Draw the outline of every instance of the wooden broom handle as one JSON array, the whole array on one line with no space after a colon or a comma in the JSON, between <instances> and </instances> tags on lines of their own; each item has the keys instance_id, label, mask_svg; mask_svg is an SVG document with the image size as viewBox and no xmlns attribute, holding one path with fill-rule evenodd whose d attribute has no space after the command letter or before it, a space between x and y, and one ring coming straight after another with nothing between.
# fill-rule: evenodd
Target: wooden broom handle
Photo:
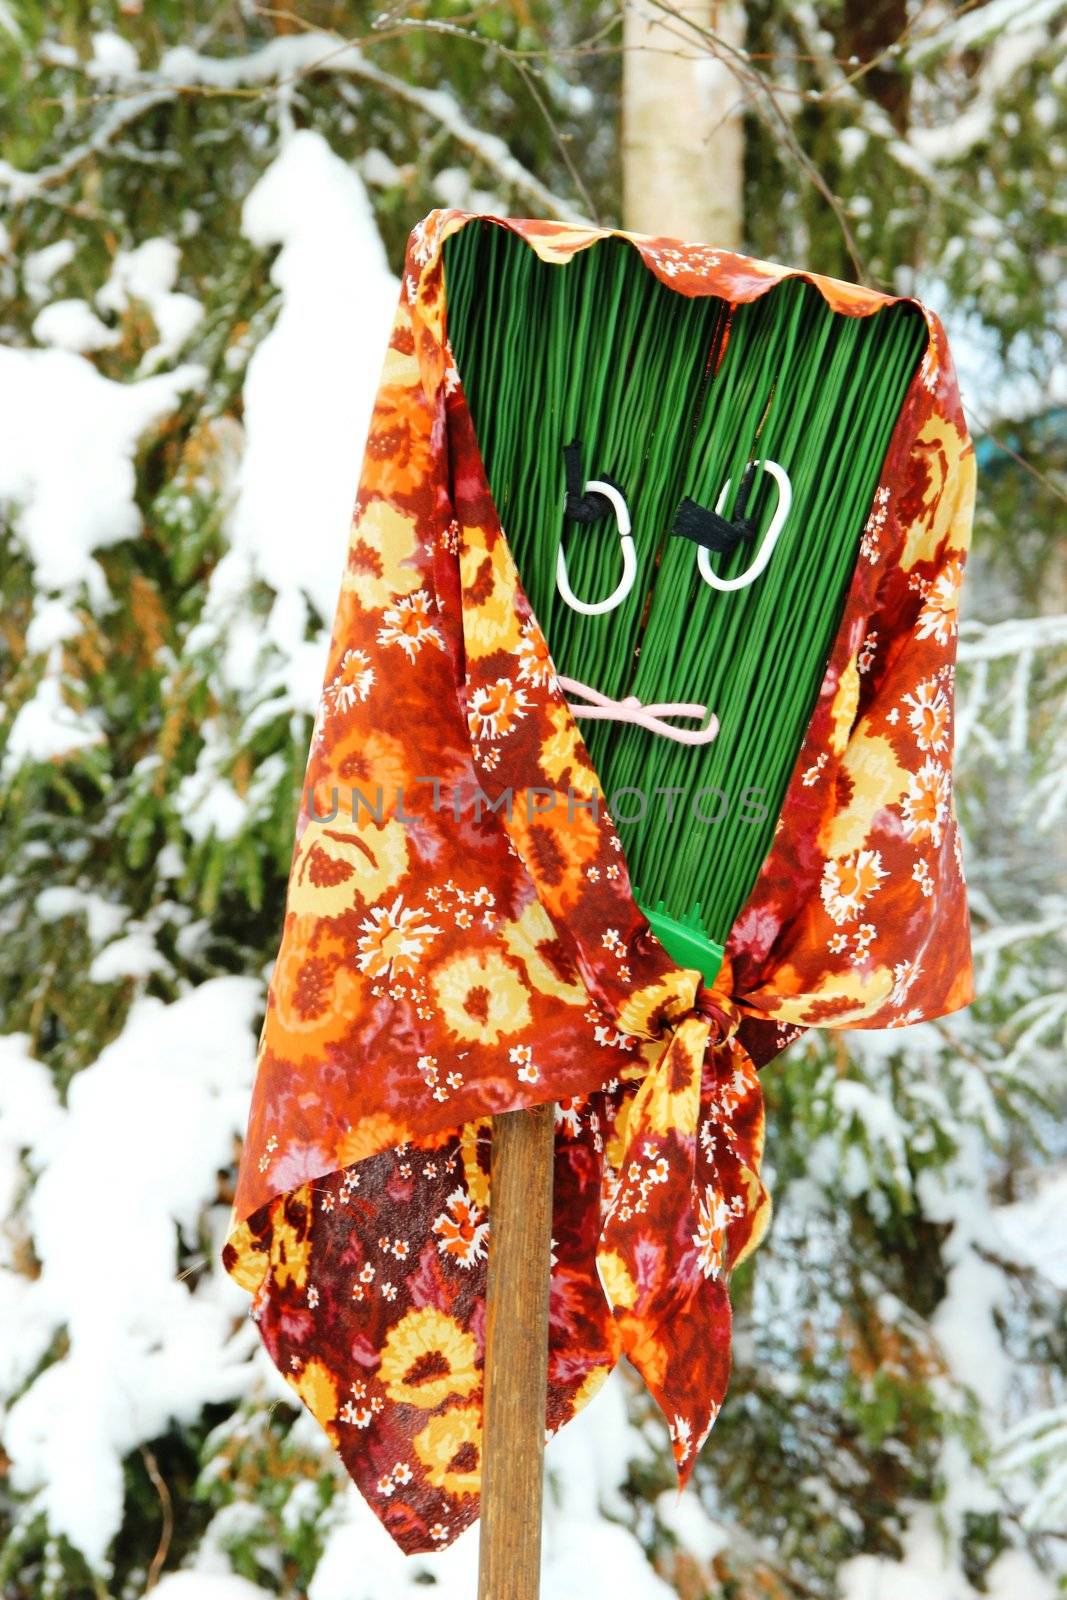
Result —
<instances>
[{"instance_id":1,"label":"wooden broom handle","mask_svg":"<svg viewBox=\"0 0 1067 1600\"><path fill-rule=\"evenodd\" d=\"M548 1339L549 1266L551 1241L555 1105L551 1103L495 1116L492 1123L491 1212L488 1265L478 1600L539 1600Z\"/></svg>"}]
</instances>

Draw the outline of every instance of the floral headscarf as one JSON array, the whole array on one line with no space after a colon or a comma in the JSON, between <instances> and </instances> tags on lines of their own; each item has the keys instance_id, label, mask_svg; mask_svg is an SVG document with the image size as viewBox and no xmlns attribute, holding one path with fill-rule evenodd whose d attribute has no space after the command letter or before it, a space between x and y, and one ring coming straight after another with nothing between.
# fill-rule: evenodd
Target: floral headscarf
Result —
<instances>
[{"instance_id":1,"label":"floral headscarf","mask_svg":"<svg viewBox=\"0 0 1067 1600\"><path fill-rule=\"evenodd\" d=\"M446 1546L478 1513L491 1115L550 1100L557 1103L547 1425L556 1430L594 1394L621 1353L636 1366L665 1414L683 1482L724 1398L730 1363L729 1273L763 1236L771 1207L759 1175L764 1131L759 1069L808 1027L884 1028L951 1013L974 997L968 916L951 777L957 600L973 515L974 461L942 325L927 311L928 345L896 423L811 721L793 769L773 843L711 986L667 956L634 901L619 839L606 808L580 805L600 789L497 515L447 334L441 242L478 215L436 209L414 228L369 433L306 780L224 1263L253 1298L250 1310L271 1357L329 1436L346 1468L398 1544L409 1553ZM779 266L675 240L543 221L493 218L553 265L613 234L630 241L651 271L682 294L750 301L792 273ZM885 295L802 273L839 313L866 317L892 302Z\"/></svg>"}]
</instances>

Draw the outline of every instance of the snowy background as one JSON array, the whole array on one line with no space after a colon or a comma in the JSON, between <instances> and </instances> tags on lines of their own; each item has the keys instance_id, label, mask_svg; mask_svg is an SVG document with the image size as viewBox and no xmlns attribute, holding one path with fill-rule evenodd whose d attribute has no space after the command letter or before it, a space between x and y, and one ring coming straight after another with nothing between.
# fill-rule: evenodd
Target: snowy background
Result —
<instances>
[{"instance_id":1,"label":"snowy background","mask_svg":"<svg viewBox=\"0 0 1067 1600\"><path fill-rule=\"evenodd\" d=\"M0 1048L0 1568L5 1594L215 1600L305 1594L312 1600L471 1599L476 1588L477 1530L438 1557L401 1558L265 1355L241 1292L218 1266L292 838L293 817L407 228L436 203L522 214L577 214L551 145L526 145L520 102L502 78L482 105L475 74L449 88L433 52L387 68L314 29L251 44L140 25L138 6L47 37L0 6L9 73L34 107L0 172L0 505L4 573ZM1048 214L1026 235L1010 188L982 188L986 151L1005 138L1025 163L1035 125L1051 166L1063 168L1061 6L995 0L956 21L932 13L915 44L916 120L905 135L871 98L834 131L838 184L888 283L927 295L946 319L979 443L984 477L961 649L959 768L981 1000L963 1016L897 1033L804 1044L766 1072L774 1232L739 1283L735 1384L691 1489L674 1492L661 1425L621 1372L548 1449L545 1600L824 1596L840 1600L1043 1600L1065 1591L1067 1486L1067 1140L1064 1136L1065 646L1062 306ZM922 193L977 172L965 216L908 258L865 207L877 156ZM595 132L611 93L559 74L550 86L610 196ZM775 247L757 227L751 248L832 268L797 206ZM826 60L825 21L800 19ZM177 90L217 90L186 110Z\"/></svg>"}]
</instances>

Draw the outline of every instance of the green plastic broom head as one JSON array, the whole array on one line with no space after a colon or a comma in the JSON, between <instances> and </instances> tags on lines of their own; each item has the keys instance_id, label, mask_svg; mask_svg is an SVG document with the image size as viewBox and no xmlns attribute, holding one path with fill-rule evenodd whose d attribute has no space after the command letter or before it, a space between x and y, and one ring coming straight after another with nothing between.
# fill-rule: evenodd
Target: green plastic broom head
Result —
<instances>
[{"instance_id":1,"label":"green plastic broom head","mask_svg":"<svg viewBox=\"0 0 1067 1600\"><path fill-rule=\"evenodd\" d=\"M706 984L710 986L718 975L724 954L724 947L710 938L700 916L700 906L695 906L680 919L667 913L662 899L655 907L645 906L640 889L634 889L635 899L648 919L653 932L678 966L700 970Z\"/></svg>"},{"instance_id":2,"label":"green plastic broom head","mask_svg":"<svg viewBox=\"0 0 1067 1600\"><path fill-rule=\"evenodd\" d=\"M447 331L502 527L559 675L611 701L699 704L719 726L710 742L687 746L645 726L595 717L570 700L624 848L631 880L656 935L676 960L713 978L734 920L747 899L770 847L786 788L810 719L893 429L928 336L921 313L905 302L864 317L835 313L812 284L790 277L747 304L682 294L657 278L628 239L608 234L562 263L542 261L525 238L492 219L479 219L450 235L444 243ZM628 822L613 796L643 795L641 814ZM614 486L625 502L621 518L616 496L588 491L594 480ZM655 798L665 790L677 797L672 807Z\"/></svg>"}]
</instances>

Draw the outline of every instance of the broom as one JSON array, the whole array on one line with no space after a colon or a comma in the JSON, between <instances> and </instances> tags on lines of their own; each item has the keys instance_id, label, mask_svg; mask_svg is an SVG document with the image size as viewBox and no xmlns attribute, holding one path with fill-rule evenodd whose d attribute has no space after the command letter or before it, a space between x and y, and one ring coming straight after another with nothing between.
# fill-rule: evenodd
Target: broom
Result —
<instances>
[{"instance_id":1,"label":"broom","mask_svg":"<svg viewBox=\"0 0 1067 1600\"><path fill-rule=\"evenodd\" d=\"M915 306L895 304L864 318L834 312L813 285L791 277L744 305L679 294L652 274L631 242L609 235L561 265L543 262L524 239L491 221L469 224L444 241L447 331L501 525L566 692L582 690L583 736L622 840L635 896L671 957L713 981L727 936L768 852L791 771L811 716L891 433L926 340L925 321ZM494 1118L480 1600L533 1600L538 1588L552 1152L551 1107ZM687 705L704 719L692 743L597 708L631 698L646 707ZM624 587L618 495L632 523L632 586L610 610L596 610ZM637 810L623 811L622 796L637 796Z\"/></svg>"}]
</instances>

